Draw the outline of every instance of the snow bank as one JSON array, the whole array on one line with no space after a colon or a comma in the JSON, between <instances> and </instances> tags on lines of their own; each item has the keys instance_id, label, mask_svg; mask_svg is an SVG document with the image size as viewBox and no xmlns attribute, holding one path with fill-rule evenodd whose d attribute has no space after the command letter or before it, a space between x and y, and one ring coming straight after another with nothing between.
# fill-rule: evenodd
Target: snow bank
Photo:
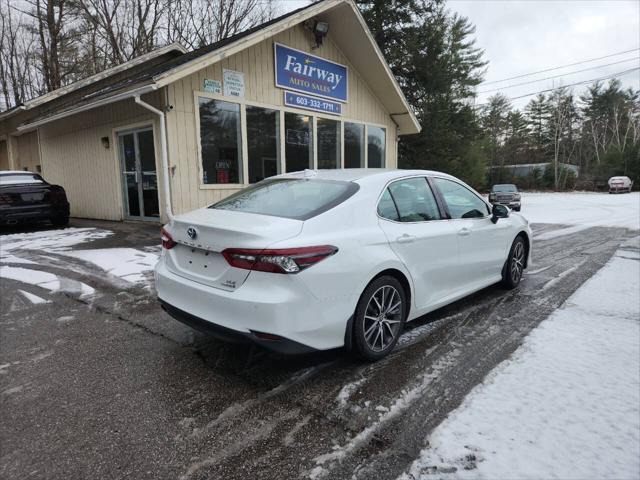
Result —
<instances>
[{"instance_id":1,"label":"snow bank","mask_svg":"<svg viewBox=\"0 0 640 480\"><path fill-rule=\"evenodd\" d=\"M620 194L612 195L605 193L571 192L567 193L526 193L522 193L522 215L533 223L544 223L574 225L580 225L589 227L600 226L624 227L640 231L640 192L633 192L629 194Z\"/></svg>"},{"instance_id":2,"label":"snow bank","mask_svg":"<svg viewBox=\"0 0 640 480\"><path fill-rule=\"evenodd\" d=\"M587 479L601 478L640 479L640 296L640 265L637 247L622 249L606 266L586 283L557 311L532 332L512 357L494 370L428 438L429 445L401 478L438 478L537 479L542 478Z\"/></svg>"}]
</instances>

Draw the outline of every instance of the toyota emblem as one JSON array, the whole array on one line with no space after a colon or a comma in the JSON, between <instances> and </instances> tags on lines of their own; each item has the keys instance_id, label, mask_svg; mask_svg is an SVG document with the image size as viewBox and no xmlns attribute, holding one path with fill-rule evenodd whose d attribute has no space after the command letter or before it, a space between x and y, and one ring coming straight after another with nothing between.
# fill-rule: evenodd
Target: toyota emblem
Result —
<instances>
[{"instance_id":1,"label":"toyota emblem","mask_svg":"<svg viewBox=\"0 0 640 480\"><path fill-rule=\"evenodd\" d=\"M188 238L195 239L197 236L197 230L193 227L189 227L187 230L187 235L190 237Z\"/></svg>"}]
</instances>

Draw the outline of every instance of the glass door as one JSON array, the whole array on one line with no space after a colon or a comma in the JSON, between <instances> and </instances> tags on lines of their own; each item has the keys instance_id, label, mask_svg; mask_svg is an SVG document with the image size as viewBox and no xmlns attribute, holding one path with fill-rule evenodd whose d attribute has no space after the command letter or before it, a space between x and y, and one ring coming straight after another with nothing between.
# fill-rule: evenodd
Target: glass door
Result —
<instances>
[{"instance_id":1,"label":"glass door","mask_svg":"<svg viewBox=\"0 0 640 480\"><path fill-rule=\"evenodd\" d=\"M153 132L150 128L118 133L121 164L124 205L124 217L130 219L158 220L159 215L159 205Z\"/></svg>"}]
</instances>

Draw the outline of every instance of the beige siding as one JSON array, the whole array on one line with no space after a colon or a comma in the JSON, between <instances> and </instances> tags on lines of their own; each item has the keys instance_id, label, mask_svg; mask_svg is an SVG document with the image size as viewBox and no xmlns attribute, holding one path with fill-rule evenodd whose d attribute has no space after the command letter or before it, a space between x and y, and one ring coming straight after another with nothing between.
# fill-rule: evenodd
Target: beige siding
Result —
<instances>
[{"instance_id":1,"label":"beige siding","mask_svg":"<svg viewBox=\"0 0 640 480\"><path fill-rule=\"evenodd\" d=\"M168 129L169 163L176 168L171 180L174 212L180 213L204 206L235 192L238 188L226 188L202 186L199 170L199 143L194 106L194 92L202 91L205 78L222 81L223 68L244 72L245 82L245 101L283 107L283 89L275 88L274 55L273 41L349 66L349 80L348 103L343 106L343 119L375 124L386 127L387 167L396 168L396 127L387 111L371 92L360 72L357 72L329 37L319 49L311 50L312 40L309 33L299 25L193 74L168 86L168 103L175 107L167 115Z\"/></svg>"},{"instance_id":2,"label":"beige siding","mask_svg":"<svg viewBox=\"0 0 640 480\"><path fill-rule=\"evenodd\" d=\"M43 173L49 182L61 185L65 188L71 207L71 215L77 217L113 220L123 220L123 207L120 166L116 131L135 126L153 126L157 133L155 116L134 103L133 98L121 102L53 122L40 128ZM160 165L158 136L156 132L156 163L158 172L162 171ZM153 98L144 100L155 105L159 105L159 94ZM100 141L102 137L109 137L109 149L105 148Z\"/></svg>"},{"instance_id":3,"label":"beige siding","mask_svg":"<svg viewBox=\"0 0 640 480\"><path fill-rule=\"evenodd\" d=\"M7 142L3 140L1 141L0 142L0 170L9 170L9 162L8 157Z\"/></svg>"},{"instance_id":4,"label":"beige siding","mask_svg":"<svg viewBox=\"0 0 640 480\"><path fill-rule=\"evenodd\" d=\"M18 169L23 170L25 169L32 172L37 172L37 166L41 164L40 157L37 132L33 131L33 132L26 133L16 138L17 144L17 159L16 164Z\"/></svg>"}]
</instances>

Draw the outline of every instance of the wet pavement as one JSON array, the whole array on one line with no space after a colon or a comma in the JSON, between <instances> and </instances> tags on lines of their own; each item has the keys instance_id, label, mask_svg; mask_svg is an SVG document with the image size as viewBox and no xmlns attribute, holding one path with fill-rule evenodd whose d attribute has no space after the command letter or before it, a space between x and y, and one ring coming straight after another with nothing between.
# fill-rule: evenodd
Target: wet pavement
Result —
<instances>
[{"instance_id":1,"label":"wet pavement","mask_svg":"<svg viewBox=\"0 0 640 480\"><path fill-rule=\"evenodd\" d=\"M429 432L497 365L520 345L523 338L609 260L620 244L638 234L624 229L599 227L575 232L560 225L534 225L534 259L521 286L513 292L491 287L410 323L394 354L376 363L363 363L340 350L295 357L284 357L238 345L225 345L177 323L161 310L149 285L128 283L84 261L54 251L12 249L13 262L32 261L36 264L2 263L51 273L65 279L64 286L85 284L96 291L89 296L72 287L51 291L9 278L0 278L0 478L147 478L228 479L321 478L340 479L397 478L418 455ZM111 230L114 234L75 246L73 250L128 247L151 251L158 248L158 226L75 220L71 226ZM31 303L20 290L35 295L48 303ZM16 238L0 236L0 244Z\"/></svg>"}]
</instances>

